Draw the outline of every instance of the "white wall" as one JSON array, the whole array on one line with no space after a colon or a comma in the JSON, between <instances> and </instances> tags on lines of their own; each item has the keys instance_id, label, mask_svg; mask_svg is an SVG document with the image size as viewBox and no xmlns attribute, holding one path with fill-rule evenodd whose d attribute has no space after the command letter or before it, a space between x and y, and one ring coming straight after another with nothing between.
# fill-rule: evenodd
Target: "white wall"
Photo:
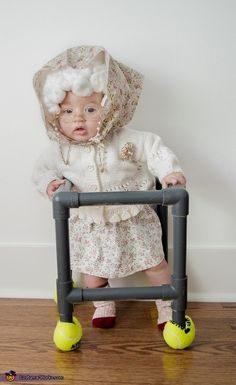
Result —
<instances>
[{"instance_id":1,"label":"white wall","mask_svg":"<svg viewBox=\"0 0 236 385\"><path fill-rule=\"evenodd\" d=\"M84 44L102 45L117 59L137 69L145 75L145 87L133 123L135 128L157 132L179 157L188 177L188 189L191 199L188 234L189 255L188 260L188 272L190 284L190 298L197 300L235 300L236 241L235 237L236 141L235 118L236 61L235 48L236 28L235 24L236 4L234 0L91 0L87 2L83 0L0 0L0 37L1 45L0 76L1 92L0 96L1 116L1 186L0 281L0 296L50 297L56 273L54 241L54 228L50 204L38 196L30 180L33 163L47 143L36 98L32 86L32 75L52 57L69 47ZM136 276L135 285L140 283Z\"/></svg>"}]
</instances>

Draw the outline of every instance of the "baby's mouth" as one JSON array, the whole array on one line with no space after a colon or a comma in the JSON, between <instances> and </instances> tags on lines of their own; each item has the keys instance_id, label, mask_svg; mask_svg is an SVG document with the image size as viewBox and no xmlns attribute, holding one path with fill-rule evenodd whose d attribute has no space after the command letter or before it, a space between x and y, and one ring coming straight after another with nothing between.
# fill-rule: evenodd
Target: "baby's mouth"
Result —
<instances>
[{"instance_id":1,"label":"baby's mouth","mask_svg":"<svg viewBox=\"0 0 236 385\"><path fill-rule=\"evenodd\" d=\"M86 129L82 127L77 127L76 129L75 127L74 133L79 133L77 134L84 135L86 133Z\"/></svg>"}]
</instances>

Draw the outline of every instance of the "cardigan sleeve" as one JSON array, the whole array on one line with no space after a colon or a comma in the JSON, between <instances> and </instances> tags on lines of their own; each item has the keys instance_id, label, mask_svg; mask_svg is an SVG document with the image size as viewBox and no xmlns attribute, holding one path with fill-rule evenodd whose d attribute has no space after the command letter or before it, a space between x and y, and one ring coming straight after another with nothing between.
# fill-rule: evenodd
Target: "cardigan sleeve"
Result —
<instances>
[{"instance_id":1,"label":"cardigan sleeve","mask_svg":"<svg viewBox=\"0 0 236 385\"><path fill-rule=\"evenodd\" d=\"M175 154L167 147L163 143L162 139L158 136L152 133L147 133L144 143L144 151L149 171L161 181L164 177L173 172L183 172L183 171Z\"/></svg>"},{"instance_id":2,"label":"cardigan sleeve","mask_svg":"<svg viewBox=\"0 0 236 385\"><path fill-rule=\"evenodd\" d=\"M36 187L39 192L47 198L47 192L46 194L48 184L52 181L57 179L61 179L63 176L61 172L57 167L58 161L58 150L55 145L51 145L50 147L45 150L37 160L34 166L32 176L32 180Z\"/></svg>"}]
</instances>

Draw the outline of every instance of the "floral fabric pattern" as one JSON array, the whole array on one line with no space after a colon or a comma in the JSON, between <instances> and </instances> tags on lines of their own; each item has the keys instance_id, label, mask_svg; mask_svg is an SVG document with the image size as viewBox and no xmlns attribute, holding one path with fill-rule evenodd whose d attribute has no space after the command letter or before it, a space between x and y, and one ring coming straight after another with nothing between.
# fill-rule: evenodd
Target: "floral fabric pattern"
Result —
<instances>
[{"instance_id":1,"label":"floral fabric pattern","mask_svg":"<svg viewBox=\"0 0 236 385\"><path fill-rule=\"evenodd\" d=\"M71 218L70 223L71 266L74 273L84 273L106 278L118 278L127 276L132 274L160 264L164 257L161 238L162 233L158 216L150 206L146 205L142 211L137 215L127 220L116 223L97 224L93 223L87 223L79 219L77 215Z\"/></svg>"}]
</instances>

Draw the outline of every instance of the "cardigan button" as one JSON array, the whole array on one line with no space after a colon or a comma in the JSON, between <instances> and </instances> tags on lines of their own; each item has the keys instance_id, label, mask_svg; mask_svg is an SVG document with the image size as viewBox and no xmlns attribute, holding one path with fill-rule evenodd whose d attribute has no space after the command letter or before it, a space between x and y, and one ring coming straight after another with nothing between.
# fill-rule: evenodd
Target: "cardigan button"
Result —
<instances>
[{"instance_id":1,"label":"cardigan button","mask_svg":"<svg viewBox=\"0 0 236 385\"><path fill-rule=\"evenodd\" d=\"M93 171L95 167L93 165L89 165L88 168L89 171Z\"/></svg>"}]
</instances>

